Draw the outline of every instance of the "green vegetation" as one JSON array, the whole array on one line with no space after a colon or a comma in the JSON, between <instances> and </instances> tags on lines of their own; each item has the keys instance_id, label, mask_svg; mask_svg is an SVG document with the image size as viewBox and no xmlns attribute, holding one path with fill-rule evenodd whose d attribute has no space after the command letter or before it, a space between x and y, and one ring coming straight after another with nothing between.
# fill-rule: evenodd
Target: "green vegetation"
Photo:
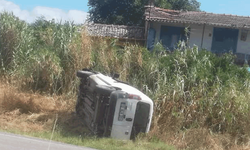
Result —
<instances>
[{"instance_id":1,"label":"green vegetation","mask_svg":"<svg viewBox=\"0 0 250 150\"><path fill-rule=\"evenodd\" d=\"M151 0L129 0L131 1L125 0L108 0L104 1L96 0L88 0L88 4L90 8L89 15L90 13L90 20L94 22L95 23L110 24L127 25L139 25L144 26L144 18L145 6L148 5L149 1L153 1ZM200 3L195 0L155 0L155 6L167 9L179 10L192 11L200 11L199 6L200 8Z\"/></svg>"},{"instance_id":2,"label":"green vegetation","mask_svg":"<svg viewBox=\"0 0 250 150\"><path fill-rule=\"evenodd\" d=\"M103 150L132 150L130 149L137 150L175 150L174 146L169 146L162 142L156 141L149 141L141 139L142 140L131 141L127 141L117 140L109 138L101 138L82 136L84 137L79 136L67 135L63 135L59 132L55 132L52 140L55 141L62 142L75 145L89 147L98 149ZM35 132L29 133L25 132L15 131L11 130L13 131L9 131L9 132L17 134L22 134L26 136L37 137L43 139L50 140L51 138L51 133L49 132Z\"/></svg>"},{"instance_id":3,"label":"green vegetation","mask_svg":"<svg viewBox=\"0 0 250 150\"><path fill-rule=\"evenodd\" d=\"M35 91L44 91L52 93L58 93L67 92L75 88L75 83L74 85L75 78L73 74L78 67L76 65L81 58L78 54L81 52L78 52L80 44L80 35L77 31L79 30L78 27L69 22L61 23L56 23L53 21L46 21L42 18L39 19L34 23L30 25L20 20L11 14L3 13L0 16L0 56L1 74L10 76L14 79L21 79L24 84L21 86L25 86Z\"/></svg>"},{"instance_id":4,"label":"green vegetation","mask_svg":"<svg viewBox=\"0 0 250 150\"><path fill-rule=\"evenodd\" d=\"M53 95L64 95L75 96L77 87L78 80L75 76L76 71L83 68L88 68L108 74L116 72L120 73L121 79L130 83L140 89L152 98L155 103L154 119L152 125L151 132L145 137L139 140L134 143L130 141L122 147L126 149L127 144L133 146L140 145L140 147L151 148L150 144L155 147L162 144L151 142L155 139L175 145L179 148L200 149L212 149L215 144L208 141L209 137L216 137L220 146L224 149L229 149L235 144L239 145L246 144L249 138L250 120L249 102L250 92L250 76L245 67L240 67L234 64L234 55L230 54L225 54L219 57L205 50L198 50L198 47L189 48L180 43L179 48L172 52L165 51L161 44L157 44L153 52L149 52L144 48L137 45L124 44L123 46L116 46L118 41L113 39L93 38L86 35L83 28L78 27L69 22L61 23L56 23L52 21L46 21L41 18L37 20L34 24L28 24L19 20L11 14L3 13L0 16L0 73L2 77L21 89ZM120 146L122 142L109 139L102 139L96 138L97 143L114 143L113 147L107 147L107 149L114 149ZM87 146L91 146L91 142L83 143ZM57 136L62 136L58 133L55 133L55 141ZM218 136L227 136L227 139L218 137ZM164 149L159 146L158 149ZM193 142L199 140L197 143Z\"/></svg>"}]
</instances>

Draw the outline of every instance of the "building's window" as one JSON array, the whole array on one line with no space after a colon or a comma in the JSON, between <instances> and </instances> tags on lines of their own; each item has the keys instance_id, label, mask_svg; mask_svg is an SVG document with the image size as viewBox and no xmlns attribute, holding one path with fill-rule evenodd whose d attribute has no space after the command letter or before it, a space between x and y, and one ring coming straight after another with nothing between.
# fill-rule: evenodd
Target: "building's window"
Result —
<instances>
[{"instance_id":1,"label":"building's window","mask_svg":"<svg viewBox=\"0 0 250 150\"><path fill-rule=\"evenodd\" d=\"M241 39L242 41L246 41L247 40L248 30L242 30L241 33Z\"/></svg>"},{"instance_id":2,"label":"building's window","mask_svg":"<svg viewBox=\"0 0 250 150\"><path fill-rule=\"evenodd\" d=\"M177 43L180 41L184 41L182 40L186 41L187 40L187 36L189 36L189 31L187 34L184 27L180 27L166 26L161 26L161 28L160 39L163 45L166 49L173 50L177 48Z\"/></svg>"}]
</instances>

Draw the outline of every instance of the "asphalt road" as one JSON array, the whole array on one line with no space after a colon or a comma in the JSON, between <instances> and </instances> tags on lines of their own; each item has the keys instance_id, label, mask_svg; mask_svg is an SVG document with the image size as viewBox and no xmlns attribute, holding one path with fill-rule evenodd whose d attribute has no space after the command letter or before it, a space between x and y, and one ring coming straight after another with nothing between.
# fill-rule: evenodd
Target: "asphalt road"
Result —
<instances>
[{"instance_id":1,"label":"asphalt road","mask_svg":"<svg viewBox=\"0 0 250 150\"><path fill-rule=\"evenodd\" d=\"M12 134L8 133L0 132L0 150L95 150L95 149L84 147L77 146L68 144L46 140L42 140L37 138L26 137L19 135Z\"/></svg>"}]
</instances>

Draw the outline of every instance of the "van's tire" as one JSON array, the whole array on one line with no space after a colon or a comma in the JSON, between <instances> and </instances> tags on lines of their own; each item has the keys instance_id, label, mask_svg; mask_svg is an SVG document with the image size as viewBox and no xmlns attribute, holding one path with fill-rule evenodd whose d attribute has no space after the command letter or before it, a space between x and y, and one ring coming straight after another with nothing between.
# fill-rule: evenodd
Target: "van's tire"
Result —
<instances>
[{"instance_id":1,"label":"van's tire","mask_svg":"<svg viewBox=\"0 0 250 150\"><path fill-rule=\"evenodd\" d=\"M80 108L81 106L82 108L81 103L79 99L78 97L76 104L75 109L77 115L80 116L81 115L80 112Z\"/></svg>"},{"instance_id":2,"label":"van's tire","mask_svg":"<svg viewBox=\"0 0 250 150\"><path fill-rule=\"evenodd\" d=\"M82 93L78 93L77 99L75 107L75 111L78 116L81 117L82 113L81 111L83 107L83 102L84 102L82 97L81 94Z\"/></svg>"},{"instance_id":3,"label":"van's tire","mask_svg":"<svg viewBox=\"0 0 250 150\"><path fill-rule=\"evenodd\" d=\"M77 72L77 77L84 78L90 77L89 76L94 74L95 73L88 71L84 71L80 70L78 71Z\"/></svg>"},{"instance_id":4,"label":"van's tire","mask_svg":"<svg viewBox=\"0 0 250 150\"><path fill-rule=\"evenodd\" d=\"M103 95L110 95L113 91L117 91L116 90L115 88L111 86L101 85L96 85L95 89L96 93Z\"/></svg>"},{"instance_id":5,"label":"van's tire","mask_svg":"<svg viewBox=\"0 0 250 150\"><path fill-rule=\"evenodd\" d=\"M117 101L118 97L116 93L112 93L110 96L109 103L109 107L107 108L108 110L106 116L106 121L105 119L106 124L104 124L105 128L104 126L104 131L103 136L105 137L109 137L111 134L111 130L110 130L112 127L114 115Z\"/></svg>"}]
</instances>

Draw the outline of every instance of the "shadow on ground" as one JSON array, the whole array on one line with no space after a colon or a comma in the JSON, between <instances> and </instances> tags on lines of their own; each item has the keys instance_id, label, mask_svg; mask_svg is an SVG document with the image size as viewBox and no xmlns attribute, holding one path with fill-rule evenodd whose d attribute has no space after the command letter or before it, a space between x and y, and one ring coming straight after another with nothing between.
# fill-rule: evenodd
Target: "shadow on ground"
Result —
<instances>
[{"instance_id":1,"label":"shadow on ground","mask_svg":"<svg viewBox=\"0 0 250 150\"><path fill-rule=\"evenodd\" d=\"M61 112L58 114L57 129L58 130L59 130L62 136L69 137L77 137L82 136L80 137L87 136L93 136L93 135L90 131L84 124L81 118L77 116L75 112Z\"/></svg>"}]
</instances>

